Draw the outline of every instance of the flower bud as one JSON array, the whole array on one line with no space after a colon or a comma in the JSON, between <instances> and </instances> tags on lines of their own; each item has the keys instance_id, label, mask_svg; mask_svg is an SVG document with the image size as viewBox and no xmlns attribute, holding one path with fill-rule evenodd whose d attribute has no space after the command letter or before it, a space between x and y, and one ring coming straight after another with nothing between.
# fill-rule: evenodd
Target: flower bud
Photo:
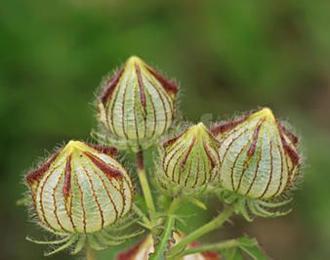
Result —
<instances>
[{"instance_id":1,"label":"flower bud","mask_svg":"<svg viewBox=\"0 0 330 260\"><path fill-rule=\"evenodd\" d=\"M117 257L117 260L148 260L149 258L149 254L153 253L154 251L154 245L152 235L148 235L145 239L140 242L125 252L119 253ZM205 252L201 253L198 253L189 255L182 257L182 260L218 260L221 258L220 257L217 253L213 252ZM183 236L181 233L175 232L173 234L173 239L171 245L172 246L173 246L181 240L182 240ZM188 247L188 248L192 248L197 246L199 244L195 242L192 242Z\"/></svg>"},{"instance_id":2,"label":"flower bud","mask_svg":"<svg viewBox=\"0 0 330 260\"><path fill-rule=\"evenodd\" d=\"M154 144L157 140L172 124L175 113L175 100L178 89L176 85L162 76L159 72L145 63L139 58L134 56L129 58L123 67L115 73L113 77L105 81L101 95L99 97L98 106L99 110L98 119L105 128L109 142L113 145L120 149L129 149L135 152L141 148L145 149Z\"/></svg>"},{"instance_id":3,"label":"flower bud","mask_svg":"<svg viewBox=\"0 0 330 260\"><path fill-rule=\"evenodd\" d=\"M272 112L269 108L264 108L254 113L249 114L230 122L222 123L215 126L212 131L220 142L219 154L222 161L220 169L220 182L223 188L252 199L270 199L278 196L292 186L301 164L301 160L297 150L297 138L283 126L283 124L276 120Z\"/></svg>"},{"instance_id":4,"label":"flower bud","mask_svg":"<svg viewBox=\"0 0 330 260\"><path fill-rule=\"evenodd\" d=\"M212 135L204 125L202 122L198 124L190 127L178 136L163 143L160 148L160 169L158 172L158 180L160 184L164 189L173 193L181 192L188 193L194 192L195 193L206 187L206 185L216 177L220 162L219 156L217 151L219 147L218 142Z\"/></svg>"},{"instance_id":5,"label":"flower bud","mask_svg":"<svg viewBox=\"0 0 330 260\"><path fill-rule=\"evenodd\" d=\"M37 217L45 228L54 232L63 234L78 233L88 234L99 231L121 219L130 209L132 205L133 188L132 183L125 169L113 157L115 150L93 145L89 145L79 141L70 141L66 146L55 153L37 169L29 173L26 177L27 184L30 188L33 202Z\"/></svg>"}]
</instances>

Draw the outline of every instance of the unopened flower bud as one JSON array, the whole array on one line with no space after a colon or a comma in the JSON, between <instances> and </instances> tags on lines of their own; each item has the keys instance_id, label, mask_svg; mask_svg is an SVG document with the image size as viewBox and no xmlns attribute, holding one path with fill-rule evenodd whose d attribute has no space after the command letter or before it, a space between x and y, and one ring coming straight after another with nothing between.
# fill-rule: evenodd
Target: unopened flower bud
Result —
<instances>
[{"instance_id":1,"label":"unopened flower bud","mask_svg":"<svg viewBox=\"0 0 330 260\"><path fill-rule=\"evenodd\" d=\"M149 258L149 254L153 253L154 251L154 245L152 235L148 235L146 238L128 250L124 252L118 254L117 259L118 260L148 260ZM182 257L182 260L218 260L221 258L220 257L217 253L213 252L201 252L203 253L198 253L189 255ZM184 237L181 233L175 232L174 231L172 242L171 240L170 246L173 246L179 242ZM188 248L192 248L198 246L198 242L192 242L188 247Z\"/></svg>"},{"instance_id":2,"label":"unopened flower bud","mask_svg":"<svg viewBox=\"0 0 330 260\"><path fill-rule=\"evenodd\" d=\"M222 160L220 171L220 182L223 188L234 192L249 198L258 199L269 199L274 198L282 194L287 188L292 186L301 164L301 160L297 150L297 138L285 128L283 124L276 120L272 112L269 108L264 108L254 113L251 113L232 121L219 124L214 127L212 131L216 136L220 143L219 155Z\"/></svg>"},{"instance_id":3,"label":"unopened flower bud","mask_svg":"<svg viewBox=\"0 0 330 260\"><path fill-rule=\"evenodd\" d=\"M179 192L188 193L195 193L206 187L207 184L215 178L218 172L220 161L218 153L218 142L212 135L204 125L202 122L198 124L190 127L178 136L163 143L160 148L160 163L157 177L160 184L165 190L175 194Z\"/></svg>"},{"instance_id":4,"label":"unopened flower bud","mask_svg":"<svg viewBox=\"0 0 330 260\"><path fill-rule=\"evenodd\" d=\"M30 187L34 208L39 221L43 227L55 234L72 234L72 236L79 234L85 235L100 231L121 219L131 209L133 198L133 188L132 183L125 169L113 157L115 150L94 145L89 145L79 141L70 141L65 147L59 150L35 170L29 173L26 177L27 185Z\"/></svg>"},{"instance_id":5,"label":"unopened flower bud","mask_svg":"<svg viewBox=\"0 0 330 260\"><path fill-rule=\"evenodd\" d=\"M145 63L140 58L133 56L127 60L124 66L115 73L112 78L104 82L102 92L99 97L99 102L98 107L99 111L98 118L105 128L110 144L115 146L120 149L129 149L135 152L141 148L145 149L154 144L158 139L162 135L168 130L173 121L175 113L175 102L178 89L173 82L168 80L157 71Z\"/></svg>"}]
</instances>

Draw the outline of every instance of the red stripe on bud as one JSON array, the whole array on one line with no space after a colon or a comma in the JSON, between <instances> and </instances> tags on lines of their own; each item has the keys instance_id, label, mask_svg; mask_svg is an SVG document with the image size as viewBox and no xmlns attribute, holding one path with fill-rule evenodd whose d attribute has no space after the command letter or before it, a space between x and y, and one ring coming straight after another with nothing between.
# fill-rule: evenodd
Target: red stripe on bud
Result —
<instances>
[{"instance_id":1,"label":"red stripe on bud","mask_svg":"<svg viewBox=\"0 0 330 260\"><path fill-rule=\"evenodd\" d=\"M137 76L138 81L139 91L141 103L144 109L146 109L146 98L144 90L143 82L141 74L141 71L139 66L135 64L135 68Z\"/></svg>"},{"instance_id":2,"label":"red stripe on bud","mask_svg":"<svg viewBox=\"0 0 330 260\"><path fill-rule=\"evenodd\" d=\"M64 180L63 193L65 198L67 198L71 190L71 170L72 170L71 166L71 162L72 156L70 155L67 159L65 169L65 175Z\"/></svg>"},{"instance_id":3,"label":"red stripe on bud","mask_svg":"<svg viewBox=\"0 0 330 260\"><path fill-rule=\"evenodd\" d=\"M176 84L173 82L168 80L162 75L155 70L149 67L147 67L148 71L158 80L166 91L171 93L176 94L178 92L178 88Z\"/></svg>"},{"instance_id":4,"label":"red stripe on bud","mask_svg":"<svg viewBox=\"0 0 330 260\"><path fill-rule=\"evenodd\" d=\"M231 130L241 123L246 120L247 116L248 115L245 115L237 119L230 121L221 122L212 127L211 130L210 130L213 135L217 136L217 135L228 131Z\"/></svg>"},{"instance_id":5,"label":"red stripe on bud","mask_svg":"<svg viewBox=\"0 0 330 260\"><path fill-rule=\"evenodd\" d=\"M255 129L252 137L252 141L251 146L250 145L248 152L247 150L247 155L251 157L252 155L253 157L254 151L255 153L257 143L260 130L261 126L264 121L263 119L262 121L260 121Z\"/></svg>"},{"instance_id":6,"label":"red stripe on bud","mask_svg":"<svg viewBox=\"0 0 330 260\"><path fill-rule=\"evenodd\" d=\"M116 169L115 169L104 162L100 159L88 152L84 152L84 153L102 172L106 174L106 175L109 179L116 178L116 179L123 178L122 172Z\"/></svg>"},{"instance_id":7,"label":"red stripe on bud","mask_svg":"<svg viewBox=\"0 0 330 260\"><path fill-rule=\"evenodd\" d=\"M295 135L285 127L282 123L278 122L278 125L280 130L282 134L284 133L291 141L294 145L297 145L299 140L297 136Z\"/></svg>"},{"instance_id":8,"label":"red stripe on bud","mask_svg":"<svg viewBox=\"0 0 330 260\"><path fill-rule=\"evenodd\" d=\"M101 100L104 105L110 96L111 97L112 94L116 86L119 81L122 74L124 70L123 68L115 72L114 76L107 81L104 88L102 93L100 97Z\"/></svg>"},{"instance_id":9,"label":"red stripe on bud","mask_svg":"<svg viewBox=\"0 0 330 260\"><path fill-rule=\"evenodd\" d=\"M26 181L30 184L32 184L34 182L39 182L40 178L47 172L51 165L54 160L56 159L59 152L57 152L51 156L48 160L37 169L29 173L28 174L26 177Z\"/></svg>"},{"instance_id":10,"label":"red stripe on bud","mask_svg":"<svg viewBox=\"0 0 330 260\"><path fill-rule=\"evenodd\" d=\"M113 147L105 146L97 144L86 144L90 147L96 150L101 153L104 153L108 155L114 157L112 156L116 156L118 155L118 151L117 149Z\"/></svg>"},{"instance_id":11,"label":"red stripe on bud","mask_svg":"<svg viewBox=\"0 0 330 260\"><path fill-rule=\"evenodd\" d=\"M283 136L284 135L281 135L281 139L283 146L284 150L290 158L290 159L295 166L300 164L300 158L298 154L287 142Z\"/></svg>"},{"instance_id":12,"label":"red stripe on bud","mask_svg":"<svg viewBox=\"0 0 330 260\"><path fill-rule=\"evenodd\" d=\"M177 136L166 141L161 145L165 148L166 148L176 142L185 132L183 132Z\"/></svg>"},{"instance_id":13,"label":"red stripe on bud","mask_svg":"<svg viewBox=\"0 0 330 260\"><path fill-rule=\"evenodd\" d=\"M214 159L211 155L211 153L209 145L206 143L203 144L203 145L207 156L211 163L211 165L212 171L216 166L217 164Z\"/></svg>"},{"instance_id":14,"label":"red stripe on bud","mask_svg":"<svg viewBox=\"0 0 330 260\"><path fill-rule=\"evenodd\" d=\"M181 166L183 169L185 165L189 156L196 141L196 138L193 138L193 139L184 158L181 162L180 166Z\"/></svg>"}]
</instances>

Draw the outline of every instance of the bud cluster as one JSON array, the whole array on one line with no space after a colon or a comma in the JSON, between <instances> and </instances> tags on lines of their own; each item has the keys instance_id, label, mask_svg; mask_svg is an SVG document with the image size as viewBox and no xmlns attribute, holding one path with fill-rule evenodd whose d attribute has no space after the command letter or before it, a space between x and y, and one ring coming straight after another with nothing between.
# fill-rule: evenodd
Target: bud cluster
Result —
<instances>
[{"instance_id":1,"label":"bud cluster","mask_svg":"<svg viewBox=\"0 0 330 260\"><path fill-rule=\"evenodd\" d=\"M29 188L34 211L40 225L62 239L54 241L34 241L34 242L60 245L52 254L75 244L74 253L79 252L84 246L98 250L121 243L138 233L120 236L117 231L122 230L134 202L134 191L133 184L127 171L116 159L117 149L132 151L137 154L137 171L149 213L149 217L136 206L135 211L146 223L140 224L151 229L155 223L162 223L154 203L143 164L143 151L153 145L158 144L158 156L155 162L154 176L161 190L173 197L179 197L201 195L203 191L215 191L224 203L234 205L229 212L240 213L250 221L251 215L268 216L275 216L287 213L276 210L291 201L285 197L295 184L301 168L302 160L298 150L298 138L285 127L283 123L277 120L269 108L263 108L230 121L218 123L209 129L203 123L199 123L186 128L174 137L158 142L171 127L176 119L176 102L178 86L134 55L109 79L104 82L97 100L98 106L97 118L100 126L97 136L112 147L88 144L80 141L71 141L52 155L36 169L27 174L26 183ZM155 250L152 235L128 252L119 255L119 260L148 259L148 254ZM217 254L196 254L183 259L219 259ZM170 247L182 239L182 235L174 232L174 242ZM176 221L168 223L170 232ZM173 206L167 212L172 215Z\"/></svg>"}]
</instances>

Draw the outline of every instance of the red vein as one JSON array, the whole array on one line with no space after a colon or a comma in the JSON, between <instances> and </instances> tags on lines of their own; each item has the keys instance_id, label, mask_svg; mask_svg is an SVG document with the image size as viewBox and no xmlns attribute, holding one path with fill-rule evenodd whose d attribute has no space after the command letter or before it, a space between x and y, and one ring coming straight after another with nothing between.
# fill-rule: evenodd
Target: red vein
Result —
<instances>
[{"instance_id":1,"label":"red vein","mask_svg":"<svg viewBox=\"0 0 330 260\"><path fill-rule=\"evenodd\" d=\"M284 126L281 122L277 122L278 125L281 133L283 134L283 133L289 138L291 142L295 145L297 144L299 140L297 136L295 135Z\"/></svg>"},{"instance_id":2,"label":"red vein","mask_svg":"<svg viewBox=\"0 0 330 260\"><path fill-rule=\"evenodd\" d=\"M118 211L117 206L114 201L110 193L102 176L100 176L97 172L96 174L100 180L104 189L106 192L111 204L112 204L112 205L114 209L116 218L115 218L117 221L118 217ZM111 184L113 187L112 183Z\"/></svg>"},{"instance_id":3,"label":"red vein","mask_svg":"<svg viewBox=\"0 0 330 260\"><path fill-rule=\"evenodd\" d=\"M143 82L141 72L141 70L139 66L135 64L135 68L138 81L139 91L141 103L145 111L146 107L146 98L144 90Z\"/></svg>"},{"instance_id":4,"label":"red vein","mask_svg":"<svg viewBox=\"0 0 330 260\"><path fill-rule=\"evenodd\" d=\"M105 146L97 144L86 144L90 147L96 150L101 153L104 153L110 156L112 156L112 157L117 155L118 154L118 150L117 149L113 147Z\"/></svg>"},{"instance_id":5,"label":"red vein","mask_svg":"<svg viewBox=\"0 0 330 260\"><path fill-rule=\"evenodd\" d=\"M241 123L245 121L247 117L247 114L236 119L229 121L221 122L212 127L210 130L213 135L217 136L217 135L228 131L231 130Z\"/></svg>"},{"instance_id":6,"label":"red vein","mask_svg":"<svg viewBox=\"0 0 330 260\"><path fill-rule=\"evenodd\" d=\"M117 179L122 179L123 177L122 172L119 170L114 168L107 164L103 161L97 157L92 154L88 152L83 152L102 172L106 174L106 176L110 179L114 178Z\"/></svg>"},{"instance_id":7,"label":"red vein","mask_svg":"<svg viewBox=\"0 0 330 260\"><path fill-rule=\"evenodd\" d=\"M117 85L124 70L124 67L116 72L115 73L111 79L106 82L105 87L103 90L101 96L100 94L100 98L104 106L109 97L111 97Z\"/></svg>"},{"instance_id":8,"label":"red vein","mask_svg":"<svg viewBox=\"0 0 330 260\"><path fill-rule=\"evenodd\" d=\"M91 177L89 173L85 167L86 166L82 166L82 167L84 170L92 192L92 196L96 204L100 214L101 226L102 229L104 226L104 216L103 211L100 204L98 200L98 197L95 190L94 185L92 181Z\"/></svg>"},{"instance_id":9,"label":"red vein","mask_svg":"<svg viewBox=\"0 0 330 260\"><path fill-rule=\"evenodd\" d=\"M264 191L259 197L260 198L262 198L267 192L271 183L273 175L273 156L272 152L273 148L272 142L270 140L270 170L269 179L267 183L266 187Z\"/></svg>"},{"instance_id":10,"label":"red vein","mask_svg":"<svg viewBox=\"0 0 330 260\"><path fill-rule=\"evenodd\" d=\"M168 122L169 121L168 118L165 102L163 98L163 95L162 95L157 87L154 87L154 89L157 93L162 104L165 118L165 123L163 128L162 131L163 133L166 130ZM166 95L164 95L167 100L169 105L172 112L171 111L171 115L173 115L173 111L171 107L171 103L168 96ZM148 81L152 86L152 84L148 79Z\"/></svg>"},{"instance_id":11,"label":"red vein","mask_svg":"<svg viewBox=\"0 0 330 260\"><path fill-rule=\"evenodd\" d=\"M161 145L165 148L166 148L176 142L185 132L183 132L177 136L166 141Z\"/></svg>"},{"instance_id":12,"label":"red vein","mask_svg":"<svg viewBox=\"0 0 330 260\"><path fill-rule=\"evenodd\" d=\"M30 185L34 182L39 182L41 177L48 171L52 163L57 157L59 153L59 151L58 151L54 154L44 163L37 169L27 174L26 179L29 185L30 183Z\"/></svg>"},{"instance_id":13,"label":"red vein","mask_svg":"<svg viewBox=\"0 0 330 260\"><path fill-rule=\"evenodd\" d=\"M255 172L254 177L247 191L246 190L246 194L247 196L250 192L253 186L258 175L259 167L260 167L260 163L262 159L262 146L260 146L259 158L258 159Z\"/></svg>"},{"instance_id":14,"label":"red vein","mask_svg":"<svg viewBox=\"0 0 330 260\"><path fill-rule=\"evenodd\" d=\"M299 165L300 158L297 152L288 144L283 135L281 135L281 139L283 146L284 150L289 157L292 162L294 166Z\"/></svg>"},{"instance_id":15,"label":"red vein","mask_svg":"<svg viewBox=\"0 0 330 260\"><path fill-rule=\"evenodd\" d=\"M76 177L75 180L79 190L80 196L80 202L83 214L82 220L83 222L83 229L86 234L86 228L87 224L86 213L84 206L84 195L82 189L78 180L78 179L77 175L73 175Z\"/></svg>"},{"instance_id":16,"label":"red vein","mask_svg":"<svg viewBox=\"0 0 330 260\"><path fill-rule=\"evenodd\" d=\"M57 208L56 192L59 184L62 177L62 174L60 174L57 182L53 189L52 196L54 204L54 206L53 213L58 224L62 230L67 232L69 231L65 228L64 227L60 221L59 217L57 213L58 207Z\"/></svg>"},{"instance_id":17,"label":"red vein","mask_svg":"<svg viewBox=\"0 0 330 260\"><path fill-rule=\"evenodd\" d=\"M65 174L63 190L64 198L67 199L71 190L71 172L72 168L71 167L71 163L72 155L70 155L67 159L65 167Z\"/></svg>"},{"instance_id":18,"label":"red vein","mask_svg":"<svg viewBox=\"0 0 330 260\"><path fill-rule=\"evenodd\" d=\"M166 91L172 93L172 94L176 94L178 92L178 88L176 84L173 82L168 80L162 75L158 72L152 68L151 67L147 67L148 71L158 80Z\"/></svg>"},{"instance_id":19,"label":"red vein","mask_svg":"<svg viewBox=\"0 0 330 260\"><path fill-rule=\"evenodd\" d=\"M283 158L283 154L280 146L278 145L277 144L277 149L278 149L281 161L280 179L279 185L276 191L273 196L275 196L273 197L277 196L281 189L282 184L283 180L283 173L284 167Z\"/></svg>"},{"instance_id":20,"label":"red vein","mask_svg":"<svg viewBox=\"0 0 330 260\"><path fill-rule=\"evenodd\" d=\"M249 157L253 156L254 152L255 152L258 139L260 131L261 126L264 121L265 120L260 120L262 121L259 121L257 126L254 130L252 138L252 142L250 147L248 151L247 150L247 154Z\"/></svg>"},{"instance_id":21,"label":"red vein","mask_svg":"<svg viewBox=\"0 0 330 260\"><path fill-rule=\"evenodd\" d=\"M192 151L192 149L196 141L196 140L197 139L193 138L190 145L189 144L188 150L180 164L180 167L183 169L188 159L188 158Z\"/></svg>"}]
</instances>

